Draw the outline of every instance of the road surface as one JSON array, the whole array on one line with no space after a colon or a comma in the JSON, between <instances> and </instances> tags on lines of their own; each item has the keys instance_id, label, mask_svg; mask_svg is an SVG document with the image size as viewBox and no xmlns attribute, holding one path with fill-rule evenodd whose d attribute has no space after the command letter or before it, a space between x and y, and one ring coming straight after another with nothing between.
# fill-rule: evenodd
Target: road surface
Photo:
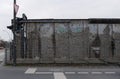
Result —
<instances>
[{"instance_id":1,"label":"road surface","mask_svg":"<svg viewBox=\"0 0 120 79\"><path fill-rule=\"evenodd\" d=\"M62 67L64 66L60 67L61 66L57 67L53 66L47 67L33 67L27 66L21 67L17 66L19 67L9 66L3 66L1 63L0 65L0 79L120 79L120 67L116 66L103 66L97 67L99 66L94 67L90 66L86 67L85 66L81 67ZM3 61L4 57L4 51L0 51L0 61Z\"/></svg>"},{"instance_id":2,"label":"road surface","mask_svg":"<svg viewBox=\"0 0 120 79\"><path fill-rule=\"evenodd\" d=\"M120 68L118 67L107 67L103 68L105 67L99 68L88 68L72 67L18 67L4 66L0 66L0 79L120 79Z\"/></svg>"}]
</instances>

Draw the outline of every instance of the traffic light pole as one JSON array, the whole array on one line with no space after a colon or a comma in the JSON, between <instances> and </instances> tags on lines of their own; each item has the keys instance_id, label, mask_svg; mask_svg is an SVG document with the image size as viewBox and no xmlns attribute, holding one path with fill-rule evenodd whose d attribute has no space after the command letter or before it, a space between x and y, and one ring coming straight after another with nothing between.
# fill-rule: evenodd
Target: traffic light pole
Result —
<instances>
[{"instance_id":1,"label":"traffic light pole","mask_svg":"<svg viewBox=\"0 0 120 79\"><path fill-rule=\"evenodd\" d=\"M16 36L15 32L16 26L16 15L15 8L16 0L14 0L13 7L13 22L14 20L13 27L13 65L16 66Z\"/></svg>"}]
</instances>

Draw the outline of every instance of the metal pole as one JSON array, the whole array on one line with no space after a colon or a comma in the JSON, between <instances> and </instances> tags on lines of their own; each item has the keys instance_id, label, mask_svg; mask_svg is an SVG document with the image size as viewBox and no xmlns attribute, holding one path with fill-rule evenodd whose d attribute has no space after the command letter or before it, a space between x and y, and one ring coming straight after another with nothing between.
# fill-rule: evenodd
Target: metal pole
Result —
<instances>
[{"instance_id":1,"label":"metal pole","mask_svg":"<svg viewBox=\"0 0 120 79\"><path fill-rule=\"evenodd\" d=\"M24 28L22 28L21 31L21 58L24 58L24 40L25 42L24 33Z\"/></svg>"},{"instance_id":2,"label":"metal pole","mask_svg":"<svg viewBox=\"0 0 120 79\"><path fill-rule=\"evenodd\" d=\"M13 27L13 65L16 66L16 37L15 33L16 25L16 15L15 8L16 0L14 0L13 7L13 22L14 20Z\"/></svg>"}]
</instances>

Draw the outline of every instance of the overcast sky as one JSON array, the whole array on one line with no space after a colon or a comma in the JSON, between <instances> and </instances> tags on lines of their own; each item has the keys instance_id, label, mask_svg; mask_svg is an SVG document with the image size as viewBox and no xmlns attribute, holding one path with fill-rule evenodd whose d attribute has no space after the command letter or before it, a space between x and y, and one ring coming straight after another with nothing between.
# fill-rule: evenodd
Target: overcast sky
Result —
<instances>
[{"instance_id":1,"label":"overcast sky","mask_svg":"<svg viewBox=\"0 0 120 79\"><path fill-rule=\"evenodd\" d=\"M120 0L17 0L17 4L19 5L19 11L17 15L17 16L21 17L21 14L24 13L26 14L29 19L39 19L48 18L67 19L67 18L74 19L92 18L120 18ZM12 39L12 35L11 31L6 28L7 26L11 25L11 22L10 22L13 16L13 0L0 0L0 38L5 40L7 41Z\"/></svg>"}]
</instances>

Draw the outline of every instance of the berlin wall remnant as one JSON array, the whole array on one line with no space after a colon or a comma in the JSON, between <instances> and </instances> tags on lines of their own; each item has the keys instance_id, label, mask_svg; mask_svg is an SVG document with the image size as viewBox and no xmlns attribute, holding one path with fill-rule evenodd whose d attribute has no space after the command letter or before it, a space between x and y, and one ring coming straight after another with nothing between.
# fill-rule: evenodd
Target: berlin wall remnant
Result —
<instances>
[{"instance_id":1,"label":"berlin wall remnant","mask_svg":"<svg viewBox=\"0 0 120 79\"><path fill-rule=\"evenodd\" d=\"M20 50L22 46L21 45L21 41L20 39L22 38L21 33L18 33L17 38L17 47L16 45L17 51L17 59L26 59L35 60L37 64L38 63L88 63L89 61L92 62L92 60L107 59L119 59L114 61L119 61L120 57L120 48L119 50L120 44L120 25L119 23L114 21L114 18L113 21L114 22L113 24L111 19L109 24L108 21L105 20L105 22L99 21L99 19L95 21L96 20L91 21L88 19L41 19L39 20L27 20L29 21L25 22L26 24L24 27L24 33L27 35L23 37L27 40L24 40L26 49L24 48L23 50L27 52L24 53L24 58L22 58L21 50ZM30 62L33 63L35 62Z\"/></svg>"}]
</instances>

